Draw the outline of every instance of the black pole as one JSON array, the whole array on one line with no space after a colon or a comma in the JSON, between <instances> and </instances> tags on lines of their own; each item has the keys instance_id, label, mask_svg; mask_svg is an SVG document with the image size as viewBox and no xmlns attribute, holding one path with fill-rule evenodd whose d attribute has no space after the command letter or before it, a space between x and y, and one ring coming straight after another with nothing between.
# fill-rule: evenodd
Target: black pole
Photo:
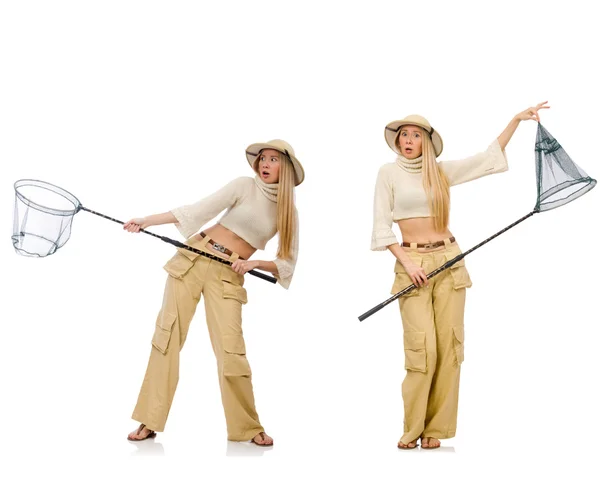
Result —
<instances>
[{"instance_id":1,"label":"black pole","mask_svg":"<svg viewBox=\"0 0 600 483\"><path fill-rule=\"evenodd\" d=\"M140 228L140 232L156 237L167 243L169 243L179 248L183 248L208 258L230 266L233 264L230 261L219 257L215 255L198 249L187 245L178 241L165 236L161 236ZM256 270L249 270L247 273L275 284L278 281L273 277ZM81 206L78 208L104 218L115 222L124 225L124 222Z\"/></svg>"},{"instance_id":2,"label":"black pole","mask_svg":"<svg viewBox=\"0 0 600 483\"><path fill-rule=\"evenodd\" d=\"M432 278L453 265L478 248L525 220L539 211L534 210L510 225L463 253L450 260L427 275L427 279ZM401 296L405 295L415 289L416 285L412 284L363 314L358 317L361 322Z\"/></svg>"}]
</instances>

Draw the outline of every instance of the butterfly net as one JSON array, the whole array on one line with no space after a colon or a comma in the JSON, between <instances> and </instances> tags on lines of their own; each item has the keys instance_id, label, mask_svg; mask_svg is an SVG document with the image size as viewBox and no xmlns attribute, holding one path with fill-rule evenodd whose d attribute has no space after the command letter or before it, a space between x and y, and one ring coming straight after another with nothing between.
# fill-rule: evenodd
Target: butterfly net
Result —
<instances>
[{"instance_id":1,"label":"butterfly net","mask_svg":"<svg viewBox=\"0 0 600 483\"><path fill-rule=\"evenodd\" d=\"M75 196L59 187L42 181L25 179L15 182L15 199L13 229L12 239L15 250L22 255L36 257L44 257L54 253L67 242L70 236L73 217L79 210L81 205Z\"/></svg>"},{"instance_id":2,"label":"butterfly net","mask_svg":"<svg viewBox=\"0 0 600 483\"><path fill-rule=\"evenodd\" d=\"M580 197L592 189L596 184L596 180L588 176L583 169L576 165L558 142L542 125L538 123L535 147L537 190L538 194L536 207L534 211L539 212L550 210L564 205Z\"/></svg>"}]
</instances>

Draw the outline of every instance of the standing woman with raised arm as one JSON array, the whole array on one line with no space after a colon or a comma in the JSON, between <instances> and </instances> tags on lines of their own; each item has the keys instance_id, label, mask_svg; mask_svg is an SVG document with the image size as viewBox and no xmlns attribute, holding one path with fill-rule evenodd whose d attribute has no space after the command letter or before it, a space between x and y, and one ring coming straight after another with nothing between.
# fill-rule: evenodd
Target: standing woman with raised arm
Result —
<instances>
[{"instance_id":1,"label":"standing woman with raised arm","mask_svg":"<svg viewBox=\"0 0 600 483\"><path fill-rule=\"evenodd\" d=\"M538 110L550 107L544 102L517 114L485 151L465 159L454 161L436 161L443 148L442 138L423 116L413 115L386 125L385 138L390 147L397 155L396 161L382 166L379 171L375 187L374 216L371 250L390 250L396 259L394 284L391 292L395 294L413 283L418 287L398 300L403 324L406 376L402 385L404 405L404 432L398 444L399 449L414 449L420 437L423 449L439 448L441 439L454 437L456 431L460 370L464 355L464 314L466 290L472 284L463 259L429 281L425 275L461 253L459 246L449 228L450 187L507 170L508 166L504 150L520 122L531 119L539 121ZM398 224L403 242L399 244L392 230L394 221Z\"/></svg>"},{"instance_id":2,"label":"standing woman with raised arm","mask_svg":"<svg viewBox=\"0 0 600 483\"><path fill-rule=\"evenodd\" d=\"M173 223L187 239L186 244L215 254L234 263L229 266L185 249L178 249L175 255L164 267L168 274L162 306L157 319L148 366L132 418L142 424L127 436L129 440L138 441L152 437L164 429L179 378L179 353L183 346L199 300L203 296L210 338L217 361L218 373L229 441L250 441L263 446L274 444L272 438L265 433L256 411L249 365L242 330L242 305L247 303L247 294L243 286L245 272L254 269L262 269L272 273L286 290L291 282L298 254L298 217L294 199L294 190L304 179L304 171L291 146L281 139L253 145L246 150L246 157L257 176L236 178L218 191L194 204L182 206L165 213L129 220L123 228L133 233L154 225ZM249 260L257 249L264 249L267 242L276 235L280 236L277 257L274 261ZM199 229L223 210L227 210L215 225L196 235Z\"/></svg>"}]
</instances>

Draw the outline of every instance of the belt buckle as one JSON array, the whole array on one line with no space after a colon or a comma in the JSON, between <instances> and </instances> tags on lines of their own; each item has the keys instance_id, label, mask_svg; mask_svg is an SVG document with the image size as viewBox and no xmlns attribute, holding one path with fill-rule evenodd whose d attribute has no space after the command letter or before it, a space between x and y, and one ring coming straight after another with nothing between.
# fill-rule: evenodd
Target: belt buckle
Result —
<instances>
[{"instance_id":1,"label":"belt buckle","mask_svg":"<svg viewBox=\"0 0 600 483\"><path fill-rule=\"evenodd\" d=\"M434 248L437 246L436 243L427 243L429 244L424 244L423 248L427 249Z\"/></svg>"},{"instance_id":2,"label":"belt buckle","mask_svg":"<svg viewBox=\"0 0 600 483\"><path fill-rule=\"evenodd\" d=\"M213 249L222 253L226 253L226 249L224 246L217 243L213 243Z\"/></svg>"}]
</instances>

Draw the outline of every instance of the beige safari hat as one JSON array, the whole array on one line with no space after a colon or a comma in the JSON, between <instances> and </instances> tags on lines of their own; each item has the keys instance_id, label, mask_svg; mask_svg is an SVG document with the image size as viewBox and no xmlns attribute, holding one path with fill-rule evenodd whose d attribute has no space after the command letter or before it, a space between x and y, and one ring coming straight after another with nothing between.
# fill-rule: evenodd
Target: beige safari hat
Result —
<instances>
[{"instance_id":1,"label":"beige safari hat","mask_svg":"<svg viewBox=\"0 0 600 483\"><path fill-rule=\"evenodd\" d=\"M266 142L268 143L256 143L249 146L246 150L246 156L250 165L254 171L255 167L255 163L261 151L265 149L273 149L287 155L291 160L295 170L296 186L300 185L304 180L305 175L304 170L301 164L295 156L294 150L290 144L280 139L277 139Z\"/></svg>"},{"instance_id":2,"label":"beige safari hat","mask_svg":"<svg viewBox=\"0 0 600 483\"><path fill-rule=\"evenodd\" d=\"M425 117L416 114L412 114L401 120L394 121L388 124L385 128L385 138L387 143L392 150L398 154L401 154L396 145L396 140L399 134L401 126L406 125L416 125L426 130L430 134L436 155L436 157L440 155L443 149L443 142L441 137L437 131L436 132Z\"/></svg>"}]
</instances>

